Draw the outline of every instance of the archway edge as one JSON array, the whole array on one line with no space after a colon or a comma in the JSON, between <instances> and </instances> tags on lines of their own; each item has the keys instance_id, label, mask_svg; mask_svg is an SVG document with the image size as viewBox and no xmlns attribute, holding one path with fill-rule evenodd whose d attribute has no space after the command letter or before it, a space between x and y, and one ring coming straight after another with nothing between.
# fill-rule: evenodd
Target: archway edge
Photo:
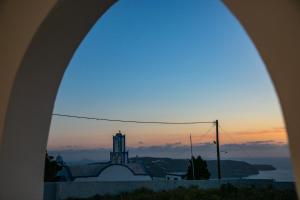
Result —
<instances>
[{"instance_id":1,"label":"archway edge","mask_svg":"<svg viewBox=\"0 0 300 200\"><path fill-rule=\"evenodd\" d=\"M111 0L65 0L49 1L32 0L28 1L1 1L0 27L6 31L1 36L1 45L0 49L1 55L8 55L0 60L1 87L0 108L0 158L1 162L0 169L0 199L43 199L43 177L45 153L53 108L59 85L68 64L78 46L87 33L100 17L115 1Z\"/></svg>"},{"instance_id":2,"label":"archway edge","mask_svg":"<svg viewBox=\"0 0 300 200\"><path fill-rule=\"evenodd\" d=\"M0 104L0 158L1 162L0 169L0 197L4 199L42 199L44 153L46 146L52 111L58 87L66 67L78 45L88 31L102 14L113 4L115 0L49 0L45 1L31 0L26 2L2 0L0 4L0 28L4 27L1 38L0 54L8 56L0 59L0 87L1 91ZM300 139L297 135L297 119L300 108L297 103L300 99L300 93L296 88L300 83L297 76L300 64L296 54L300 51L300 46L298 38L299 32L300 9L297 0L275 1L263 1L256 0L252 1L224 0L225 3L240 21L250 35L267 66L280 99L288 131L295 174L298 184L300 180L300 162L299 158L300 146L296 144Z\"/></svg>"},{"instance_id":3,"label":"archway edge","mask_svg":"<svg viewBox=\"0 0 300 200\"><path fill-rule=\"evenodd\" d=\"M296 180L297 191L300 195L300 144L299 146L300 138L299 130L300 96L300 91L298 87L300 86L300 80L299 76L300 72L300 58L299 54L300 50L300 0L286 0L278 1L268 0L264 1L258 0L245 1L235 0L223 0L229 9L237 18L252 40L265 64L272 80L279 99L288 135L289 146L292 159L294 176Z\"/></svg>"}]
</instances>

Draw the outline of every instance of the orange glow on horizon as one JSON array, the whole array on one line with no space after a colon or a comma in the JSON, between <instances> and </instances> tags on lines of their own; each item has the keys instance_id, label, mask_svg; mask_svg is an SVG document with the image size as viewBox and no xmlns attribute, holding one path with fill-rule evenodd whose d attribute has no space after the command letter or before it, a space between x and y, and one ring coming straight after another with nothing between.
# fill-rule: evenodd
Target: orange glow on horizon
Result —
<instances>
[{"instance_id":1,"label":"orange glow on horizon","mask_svg":"<svg viewBox=\"0 0 300 200\"><path fill-rule=\"evenodd\" d=\"M192 131L188 131L183 129L174 130L176 129L167 130L155 129L144 131L127 128L123 133L125 133L127 138L127 146L131 147L150 146L159 146L171 144L184 145L189 145L189 134L192 133L193 144L212 143L215 139L215 129L211 128L210 132L204 131L200 131L196 129L189 129ZM52 149L71 148L87 149L98 148L111 148L112 144L112 135L116 132L113 130L105 130L106 134L96 131L91 131L88 133L83 134L79 132L77 133L72 133L72 137L68 134L57 134L56 137L50 137L48 144L48 148ZM281 144L285 144L288 143L287 134L285 128L275 128L238 131L226 131L220 130L220 140L221 144L238 144L257 141L264 141Z\"/></svg>"}]
</instances>

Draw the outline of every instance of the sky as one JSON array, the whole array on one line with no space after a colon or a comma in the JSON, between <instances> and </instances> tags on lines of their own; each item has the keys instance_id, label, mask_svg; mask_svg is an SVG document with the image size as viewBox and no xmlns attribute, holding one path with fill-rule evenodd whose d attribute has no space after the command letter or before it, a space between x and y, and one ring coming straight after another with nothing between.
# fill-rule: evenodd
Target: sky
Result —
<instances>
[{"instance_id":1,"label":"sky","mask_svg":"<svg viewBox=\"0 0 300 200\"><path fill-rule=\"evenodd\" d=\"M121 0L105 13L86 36L75 53L66 71L59 89L53 113L57 113L116 119L151 121L213 121L218 119L220 123L220 137L222 146L233 145L241 147L255 144L264 147L284 148L284 156L288 156L286 133L279 103L273 86L264 64L251 40L237 20L219 0L190 0L186 2L179 0ZM126 134L128 147L133 149L144 148L144 153L154 151L150 147L158 147L167 148L173 145L184 147L189 143L189 134L192 134L193 143L204 146L213 142L215 131L211 124L185 125L152 125L128 124L75 119L53 116L48 144L48 149L56 150L111 149L112 135L120 130ZM278 149L265 155L276 155ZM257 156L260 152L251 152L251 156Z\"/></svg>"}]
</instances>

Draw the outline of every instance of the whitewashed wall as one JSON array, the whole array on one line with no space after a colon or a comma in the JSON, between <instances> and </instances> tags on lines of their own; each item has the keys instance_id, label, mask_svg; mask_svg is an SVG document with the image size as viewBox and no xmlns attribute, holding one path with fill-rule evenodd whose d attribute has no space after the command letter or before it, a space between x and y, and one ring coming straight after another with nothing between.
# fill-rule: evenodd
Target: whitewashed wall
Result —
<instances>
[{"instance_id":1,"label":"whitewashed wall","mask_svg":"<svg viewBox=\"0 0 300 200\"><path fill-rule=\"evenodd\" d=\"M101 182L122 181L150 181L152 180L150 176L146 175L137 175L133 174L133 172L126 167L119 165L111 165L100 173L98 177L93 177L77 178L73 181L78 182L88 182L92 181Z\"/></svg>"}]
</instances>

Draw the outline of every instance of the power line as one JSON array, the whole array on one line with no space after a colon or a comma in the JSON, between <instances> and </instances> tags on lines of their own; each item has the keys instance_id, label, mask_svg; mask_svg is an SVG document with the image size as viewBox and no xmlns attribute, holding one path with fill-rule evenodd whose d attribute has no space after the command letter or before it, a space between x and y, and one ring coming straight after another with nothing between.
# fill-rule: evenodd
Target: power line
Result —
<instances>
[{"instance_id":1,"label":"power line","mask_svg":"<svg viewBox=\"0 0 300 200\"><path fill-rule=\"evenodd\" d=\"M55 113L51 115L55 116L64 117L82 119L91 120L106 121L113 122L130 123L148 124L163 124L176 125L201 124L211 124L216 122L201 121L187 122L175 122L157 121L147 121L129 120L112 119L104 118L92 117L75 115L63 114Z\"/></svg>"},{"instance_id":2,"label":"power line","mask_svg":"<svg viewBox=\"0 0 300 200\"><path fill-rule=\"evenodd\" d=\"M200 135L201 136L196 137L198 136L192 136L198 140L196 141L201 141L203 139L208 135L209 136L208 141L212 140L211 139L210 137L213 135L209 134L211 130L215 127L215 124L212 125L212 126L208 128L208 129L205 133ZM207 145L202 146L204 147L204 150L207 150L209 146L210 149L211 145L209 144L211 144L209 141L208 145L209 143L208 147ZM204 144L206 143L201 143ZM206 151L202 151L204 152Z\"/></svg>"},{"instance_id":3,"label":"power line","mask_svg":"<svg viewBox=\"0 0 300 200\"><path fill-rule=\"evenodd\" d=\"M223 129L220 125L220 127L223 132L224 133L227 134L225 135L229 137L228 138L232 140L236 145L237 143L237 147L243 152L245 152L246 156L246 157L250 158L251 157L248 151L242 148L238 143L233 137L231 137L230 133L224 130L224 127ZM223 137L224 135L223 133Z\"/></svg>"},{"instance_id":4,"label":"power line","mask_svg":"<svg viewBox=\"0 0 300 200\"><path fill-rule=\"evenodd\" d=\"M230 132L225 131L223 127L221 126L219 126L222 131L222 132L226 134L227 137L228 135L228 139L229 138L235 143L237 143L235 139L232 137L231 136L229 133ZM223 134L223 136L224 136L224 135Z\"/></svg>"},{"instance_id":5,"label":"power line","mask_svg":"<svg viewBox=\"0 0 300 200\"><path fill-rule=\"evenodd\" d=\"M195 139L195 137L198 139L196 140L200 140L205 139L203 138L209 134L207 133L211 133L209 132L215 127L214 123L212 126L208 128L208 129L205 133L200 135L200 136L194 136Z\"/></svg>"}]
</instances>

